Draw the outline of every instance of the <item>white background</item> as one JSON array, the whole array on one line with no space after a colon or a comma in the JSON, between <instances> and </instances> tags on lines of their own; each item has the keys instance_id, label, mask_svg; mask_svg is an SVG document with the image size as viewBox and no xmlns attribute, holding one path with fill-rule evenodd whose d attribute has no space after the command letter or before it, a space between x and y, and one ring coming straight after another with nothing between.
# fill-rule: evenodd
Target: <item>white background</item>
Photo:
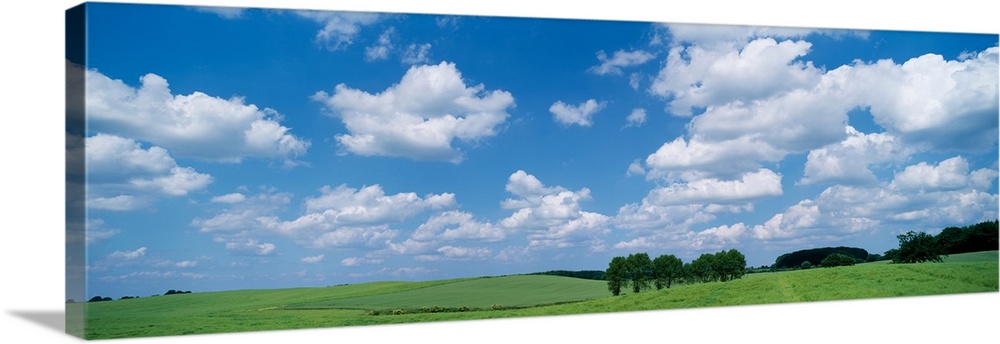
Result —
<instances>
[{"instance_id":1,"label":"white background","mask_svg":"<svg viewBox=\"0 0 1000 344\"><path fill-rule=\"evenodd\" d=\"M1000 318L1000 293L980 294L701 309L404 325L113 340L117 343L215 343L221 341L251 343L337 343L350 342L457 343L556 342L615 343L643 340L659 342L717 342L818 343L979 342L996 340L995 328ZM0 329L5 343L61 343L78 341L63 333L64 271L64 179L64 11L80 3L75 1L9 2L0 13L0 107L3 111L0 127L0 195L0 249L2 253ZM604 1L569 1L555 5L536 0L472 1L338 1L334 4L315 4L311 1L198 1L132 1L150 3L352 10L415 13L435 13L789 26L993 33L1000 33L1000 22L991 8L979 8L983 3L969 0L924 2L885 2L847 0L819 2L787 1L734 1L700 0L682 4L660 5L653 1L626 0Z\"/></svg>"}]
</instances>

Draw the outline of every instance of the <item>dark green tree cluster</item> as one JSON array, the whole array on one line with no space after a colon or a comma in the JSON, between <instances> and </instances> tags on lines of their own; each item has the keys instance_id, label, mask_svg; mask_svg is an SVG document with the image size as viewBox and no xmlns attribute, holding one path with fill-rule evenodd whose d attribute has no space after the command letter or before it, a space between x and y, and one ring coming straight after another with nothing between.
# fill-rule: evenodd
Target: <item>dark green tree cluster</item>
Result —
<instances>
[{"instance_id":1,"label":"dark green tree cluster","mask_svg":"<svg viewBox=\"0 0 1000 344\"><path fill-rule=\"evenodd\" d=\"M998 243L998 237L1000 237L1000 231L998 231L998 221L988 221L964 227L948 227L943 229L935 238L945 254L953 254L996 250L1000 249L1000 243Z\"/></svg>"},{"instance_id":2,"label":"dark green tree cluster","mask_svg":"<svg viewBox=\"0 0 1000 344\"><path fill-rule=\"evenodd\" d=\"M935 236L922 232L909 231L897 236L900 246L886 251L883 256L882 260L891 260L895 263L939 262L943 260L942 256L953 254L996 250L1000 249L998 225L998 220L982 222L964 227L947 227Z\"/></svg>"},{"instance_id":3,"label":"dark green tree cluster","mask_svg":"<svg viewBox=\"0 0 1000 344\"><path fill-rule=\"evenodd\" d=\"M183 294L191 293L191 291L174 290L172 289L164 293L163 295Z\"/></svg>"},{"instance_id":4,"label":"dark green tree cluster","mask_svg":"<svg viewBox=\"0 0 1000 344\"><path fill-rule=\"evenodd\" d=\"M110 301L114 300L110 297L107 297L95 296L88 300L88 302L95 302Z\"/></svg>"},{"instance_id":5,"label":"dark green tree cluster","mask_svg":"<svg viewBox=\"0 0 1000 344\"><path fill-rule=\"evenodd\" d=\"M567 271L569 270L550 270L552 271L539 272L528 274L531 275L548 275L568 277L595 280L605 280L605 271L597 270Z\"/></svg>"},{"instance_id":6,"label":"dark green tree cluster","mask_svg":"<svg viewBox=\"0 0 1000 344\"><path fill-rule=\"evenodd\" d=\"M870 254L864 249L853 247L829 247L801 250L780 255L775 261L774 269L788 269L801 268L804 261L810 261L812 266L817 263L822 264L821 261L830 255L836 253L843 254L854 258L858 261L866 261Z\"/></svg>"},{"instance_id":7,"label":"dark green tree cluster","mask_svg":"<svg viewBox=\"0 0 1000 344\"><path fill-rule=\"evenodd\" d=\"M713 254L703 254L697 259L685 264L681 259L673 255L661 255L651 261L647 253L630 254L626 257L619 256L612 259L605 273L609 291L616 296L621 294L622 290L631 287L632 292L637 293L650 288L651 282L656 289L669 288L674 284L682 281L688 283L718 281L727 281L740 278L746 274L746 260L745 255L734 249Z\"/></svg>"},{"instance_id":8,"label":"dark green tree cluster","mask_svg":"<svg viewBox=\"0 0 1000 344\"><path fill-rule=\"evenodd\" d=\"M828 256L821 261L820 265L825 268L841 266L853 266L856 262L856 258L840 253L833 253Z\"/></svg>"}]
</instances>

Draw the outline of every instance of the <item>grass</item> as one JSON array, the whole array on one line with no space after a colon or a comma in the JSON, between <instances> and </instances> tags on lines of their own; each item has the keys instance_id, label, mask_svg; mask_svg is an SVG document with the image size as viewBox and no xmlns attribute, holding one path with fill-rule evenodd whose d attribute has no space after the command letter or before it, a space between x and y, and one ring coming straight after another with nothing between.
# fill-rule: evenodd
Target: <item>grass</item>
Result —
<instances>
[{"instance_id":1,"label":"grass","mask_svg":"<svg viewBox=\"0 0 1000 344\"><path fill-rule=\"evenodd\" d=\"M105 302L70 304L66 307L83 307L87 315L85 336L89 339L135 337L387 324L649 310L765 304L985 292L998 292L998 272L997 251L949 256L944 263L904 264L863 264L847 267L825 268L750 275L736 281L681 285L673 288L611 297L603 281L544 275L461 279L419 282L382 282L322 288L305 288L270 290L249 290L182 294ZM366 315L366 311L376 309L465 306L486 309L496 303L506 308L499 310L391 315Z\"/></svg>"}]
</instances>

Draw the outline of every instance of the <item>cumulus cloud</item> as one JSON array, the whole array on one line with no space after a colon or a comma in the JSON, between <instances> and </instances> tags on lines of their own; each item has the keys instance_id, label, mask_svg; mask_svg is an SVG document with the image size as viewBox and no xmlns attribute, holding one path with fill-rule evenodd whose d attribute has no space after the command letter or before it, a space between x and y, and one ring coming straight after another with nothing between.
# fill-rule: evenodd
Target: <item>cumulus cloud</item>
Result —
<instances>
[{"instance_id":1,"label":"cumulus cloud","mask_svg":"<svg viewBox=\"0 0 1000 344\"><path fill-rule=\"evenodd\" d=\"M638 127L642 126L645 122L647 117L646 110L642 108L635 108L627 117L625 127Z\"/></svg>"},{"instance_id":2,"label":"cumulus cloud","mask_svg":"<svg viewBox=\"0 0 1000 344\"><path fill-rule=\"evenodd\" d=\"M600 237L608 235L611 218L605 215L582 210L580 203L591 199L590 190L586 188L576 191L571 191L559 186L547 187L534 176L520 170L509 176L506 190L520 197L503 201L501 205L506 209L514 210L513 214L499 221L499 225L508 230L527 233L530 247L543 248L560 248L587 245L592 251L603 246Z\"/></svg>"},{"instance_id":3,"label":"cumulus cloud","mask_svg":"<svg viewBox=\"0 0 1000 344\"><path fill-rule=\"evenodd\" d=\"M656 56L651 53L640 50L631 51L627 52L623 50L616 51L610 59L603 50L597 53L597 58L602 63L587 70L590 72L599 75L611 74L622 75L622 68L644 64Z\"/></svg>"},{"instance_id":4,"label":"cumulus cloud","mask_svg":"<svg viewBox=\"0 0 1000 344\"><path fill-rule=\"evenodd\" d=\"M898 190L917 191L924 193L928 192L956 190L966 188L971 188L979 190L987 190L997 176L997 171L988 169L981 169L970 172L968 161L961 156L957 156L942 161L936 166L930 165L924 162L909 166L895 175L890 187Z\"/></svg>"},{"instance_id":5,"label":"cumulus cloud","mask_svg":"<svg viewBox=\"0 0 1000 344\"><path fill-rule=\"evenodd\" d=\"M229 193L231 194L222 195L211 198L211 202L220 203L230 203L228 204L244 202L247 199L246 196L241 193Z\"/></svg>"},{"instance_id":6,"label":"cumulus cloud","mask_svg":"<svg viewBox=\"0 0 1000 344\"><path fill-rule=\"evenodd\" d=\"M780 196L782 192L781 179L780 175L768 169L761 169L755 172L745 174L738 180L701 179L687 183L678 183L652 190L647 197L650 203L657 205L710 204L744 202L769 197Z\"/></svg>"},{"instance_id":7,"label":"cumulus cloud","mask_svg":"<svg viewBox=\"0 0 1000 344\"><path fill-rule=\"evenodd\" d=\"M461 241L472 240L494 242L505 240L506 234L502 229L495 226L488 222L482 222L476 221L470 213L452 210L435 215L419 226L414 232L413 239L428 241L432 240L441 241Z\"/></svg>"},{"instance_id":8,"label":"cumulus cloud","mask_svg":"<svg viewBox=\"0 0 1000 344\"><path fill-rule=\"evenodd\" d=\"M788 152L774 147L749 136L743 136L730 140L717 142L709 141L696 137L689 140L679 137L674 140L663 144L658 150L647 157L644 164L649 168L647 178L661 178L668 181L679 180L695 180L712 177L731 178L746 172L760 169L760 161L780 161Z\"/></svg>"},{"instance_id":9,"label":"cumulus cloud","mask_svg":"<svg viewBox=\"0 0 1000 344\"><path fill-rule=\"evenodd\" d=\"M561 101L556 102L550 106L549 110L553 115L553 119L558 123L565 125L571 125L590 126L592 123L591 117L606 106L606 101L599 102L594 99L590 99L576 106L566 104Z\"/></svg>"},{"instance_id":10,"label":"cumulus cloud","mask_svg":"<svg viewBox=\"0 0 1000 344\"><path fill-rule=\"evenodd\" d=\"M914 151L889 133L879 133L865 134L857 131L852 126L846 126L847 137L843 142L831 144L809 152L805 166L805 172L800 184L831 183L835 182L851 184L872 184L877 182L877 176L870 170L869 166L889 162L902 162Z\"/></svg>"},{"instance_id":11,"label":"cumulus cloud","mask_svg":"<svg viewBox=\"0 0 1000 344\"><path fill-rule=\"evenodd\" d=\"M331 112L342 120L349 133L336 136L337 141L346 152L366 156L384 156L403 157L419 160L441 160L459 164L464 157L457 148L452 146L453 141L473 142L497 135L500 126L508 117L507 109L514 106L514 100L509 92L498 90L487 92L482 84L470 87L465 84L459 71L453 63L443 62L437 65L412 66L398 83L377 94L372 94L340 84L336 86L333 95L321 91L312 96L314 100L324 103Z\"/></svg>"},{"instance_id":12,"label":"cumulus cloud","mask_svg":"<svg viewBox=\"0 0 1000 344\"><path fill-rule=\"evenodd\" d=\"M85 139L88 185L88 206L93 209L124 211L138 209L147 205L154 196L183 196L193 191L202 190L214 180L211 175L196 172L193 168L178 166L175 161L165 149L155 146L145 148L137 141L107 134L98 134Z\"/></svg>"},{"instance_id":13,"label":"cumulus cloud","mask_svg":"<svg viewBox=\"0 0 1000 344\"><path fill-rule=\"evenodd\" d=\"M752 235L759 240L804 242L839 238L877 231L881 228L910 228L914 230L932 229L991 220L997 218L998 196L989 192L997 178L997 170L985 168L970 171L969 163L963 157L953 157L942 161L935 165L922 162L909 166L897 173L890 182L875 186L836 185L829 187L813 199L806 199L775 215L763 224L753 226Z\"/></svg>"},{"instance_id":14,"label":"cumulus cloud","mask_svg":"<svg viewBox=\"0 0 1000 344\"><path fill-rule=\"evenodd\" d=\"M200 232L221 235L247 233L261 228L258 218L270 216L286 207L291 202L291 195L287 193L282 193L264 190L265 192L248 197L240 193L233 193L213 198L213 202L227 205L226 209L220 211L213 216L205 219L199 217L192 220L191 225L199 228Z\"/></svg>"},{"instance_id":15,"label":"cumulus cloud","mask_svg":"<svg viewBox=\"0 0 1000 344\"><path fill-rule=\"evenodd\" d=\"M291 134L290 129L279 124L282 116L270 108L261 109L252 104L245 104L243 98L235 97L228 100L197 92L187 95L175 95L171 93L166 79L155 74L146 74L140 78L141 85L135 89L120 80L110 78L95 70L87 70L86 75L86 106L88 117L88 130L140 140L162 147L179 156L226 162L238 162L247 157L291 159L305 153L310 143Z\"/></svg>"},{"instance_id":16,"label":"cumulus cloud","mask_svg":"<svg viewBox=\"0 0 1000 344\"><path fill-rule=\"evenodd\" d=\"M820 79L821 71L808 62L796 61L810 51L811 44L804 41L787 41L778 42L772 38L759 38L741 47L692 45L674 47L670 50L664 67L650 86L650 92L655 95L674 98L667 109L674 115L687 117L693 114L692 108L704 108L736 101L749 102L793 90L812 86Z\"/></svg>"},{"instance_id":17,"label":"cumulus cloud","mask_svg":"<svg viewBox=\"0 0 1000 344\"><path fill-rule=\"evenodd\" d=\"M946 150L976 150L980 151L994 147L997 141L998 111L998 84L997 80L999 47L992 47L961 60L946 60L938 54L928 54L897 64L890 60L881 60L871 64L858 62L851 66L843 66L829 74L845 85L853 101L861 106L868 106L877 123L910 143L927 143L931 149Z\"/></svg>"},{"instance_id":18,"label":"cumulus cloud","mask_svg":"<svg viewBox=\"0 0 1000 344\"><path fill-rule=\"evenodd\" d=\"M350 12L320 11L304 11L293 11L298 16L315 21L324 26L316 34L315 41L331 51L344 50L353 43L354 39L361 31L364 26L373 24L379 21L383 17L376 13Z\"/></svg>"},{"instance_id":19,"label":"cumulus cloud","mask_svg":"<svg viewBox=\"0 0 1000 344\"><path fill-rule=\"evenodd\" d=\"M360 189L355 189L342 185L335 188L327 186L320 189L321 195L304 200L305 214L293 220L285 221L276 216L259 216L254 219L258 226L270 232L290 237L306 245L313 247L346 247L356 245L374 246L382 244L398 235L398 231L389 228L388 223L401 221L417 214L430 210L442 210L456 206L453 194L430 194L420 198L414 193L400 193L387 196L379 185L367 186Z\"/></svg>"}]
</instances>

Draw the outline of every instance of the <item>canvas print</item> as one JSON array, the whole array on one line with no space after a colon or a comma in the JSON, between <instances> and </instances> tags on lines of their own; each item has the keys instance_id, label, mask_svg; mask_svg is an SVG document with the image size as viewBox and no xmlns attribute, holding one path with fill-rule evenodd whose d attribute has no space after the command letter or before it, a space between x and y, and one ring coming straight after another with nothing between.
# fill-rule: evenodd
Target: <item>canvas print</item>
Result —
<instances>
[{"instance_id":1,"label":"canvas print","mask_svg":"<svg viewBox=\"0 0 1000 344\"><path fill-rule=\"evenodd\" d=\"M67 332L88 339L126 338L788 303L998 292L998 34L711 25L625 21L132 4L86 3L66 11Z\"/></svg>"}]
</instances>

